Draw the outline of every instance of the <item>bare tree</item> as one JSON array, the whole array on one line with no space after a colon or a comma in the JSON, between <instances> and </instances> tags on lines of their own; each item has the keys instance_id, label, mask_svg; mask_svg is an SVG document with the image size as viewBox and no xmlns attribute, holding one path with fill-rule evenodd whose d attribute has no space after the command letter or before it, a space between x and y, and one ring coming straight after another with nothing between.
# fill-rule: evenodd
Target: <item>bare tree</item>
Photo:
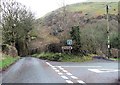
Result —
<instances>
[{"instance_id":1,"label":"bare tree","mask_svg":"<svg viewBox=\"0 0 120 85\"><path fill-rule=\"evenodd\" d=\"M20 3L17 2L13 0L4 0L2 3L2 10L3 8L2 15L2 19L3 35L3 43L6 43L12 45L16 47L19 52L21 48L22 49L21 52L23 49L23 52L26 47L27 49L26 45L27 47L26 43L27 44L29 38L29 34L30 32L33 28L33 26L34 16L32 12L28 10L27 9L25 6ZM20 44L18 43L23 43L22 45L24 46L19 46Z\"/></svg>"}]
</instances>

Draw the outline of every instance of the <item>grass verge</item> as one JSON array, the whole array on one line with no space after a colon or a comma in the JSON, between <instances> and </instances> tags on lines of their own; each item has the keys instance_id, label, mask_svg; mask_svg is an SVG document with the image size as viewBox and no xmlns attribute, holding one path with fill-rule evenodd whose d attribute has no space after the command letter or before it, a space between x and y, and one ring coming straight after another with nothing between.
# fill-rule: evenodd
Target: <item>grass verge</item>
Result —
<instances>
[{"instance_id":1,"label":"grass verge","mask_svg":"<svg viewBox=\"0 0 120 85\"><path fill-rule=\"evenodd\" d=\"M110 58L110 60L119 61L120 61L120 58Z\"/></svg>"},{"instance_id":2,"label":"grass verge","mask_svg":"<svg viewBox=\"0 0 120 85\"><path fill-rule=\"evenodd\" d=\"M0 70L4 70L10 66L11 64L16 63L14 62L20 58L18 57L14 57L7 55L5 55L1 56L5 58L2 60L0 60Z\"/></svg>"},{"instance_id":3,"label":"grass verge","mask_svg":"<svg viewBox=\"0 0 120 85\"><path fill-rule=\"evenodd\" d=\"M70 54L56 53L41 53L39 54L33 54L32 56L37 58L47 60L54 61L67 62L83 62L92 60L92 56L95 56L92 54L90 54L86 56L76 55Z\"/></svg>"}]
</instances>

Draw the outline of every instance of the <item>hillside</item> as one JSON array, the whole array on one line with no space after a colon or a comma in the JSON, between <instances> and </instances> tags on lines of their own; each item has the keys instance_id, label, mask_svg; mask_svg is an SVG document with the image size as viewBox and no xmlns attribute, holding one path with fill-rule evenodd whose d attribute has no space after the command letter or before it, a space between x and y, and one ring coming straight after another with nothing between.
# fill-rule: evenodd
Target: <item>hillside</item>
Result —
<instances>
[{"instance_id":1,"label":"hillside","mask_svg":"<svg viewBox=\"0 0 120 85\"><path fill-rule=\"evenodd\" d=\"M38 47L38 43L43 43L42 45L46 45L50 43L64 42L65 40L70 38L69 32L71 29L71 27L76 25L80 27L81 31L81 34L84 38L86 35L84 34L89 33L91 33L93 35L94 32L90 31L90 29L95 29L96 31L100 30L101 31L100 33L103 31L105 32L107 28L106 13L106 3L92 3L88 2L90 3L80 3L69 5L68 5L65 7L60 8L47 14L43 17L37 20L36 21L34 25L35 27L34 32L38 32L37 33L38 38L32 41L31 47L32 46ZM116 31L117 33L118 17L118 3L109 3L110 8L109 11L109 18L110 22L111 36L115 35ZM105 35L104 34L100 34L101 35ZM40 47L41 45L42 44L39 44ZM99 33L97 34L98 35L99 35ZM97 28L98 30L96 30ZM105 36L101 36L103 37ZM36 46L35 44L36 42Z\"/></svg>"},{"instance_id":2,"label":"hillside","mask_svg":"<svg viewBox=\"0 0 120 85\"><path fill-rule=\"evenodd\" d=\"M105 9L107 3L103 2L104 3L98 3L100 2L96 3L83 3L81 4L77 3L79 4L74 4L67 7L67 9L71 12L77 12L81 11L85 14L88 14L90 16L97 16L101 15L106 14ZM109 11L110 14L117 14L118 12L117 8L118 10L118 3L109 3L110 8Z\"/></svg>"}]
</instances>

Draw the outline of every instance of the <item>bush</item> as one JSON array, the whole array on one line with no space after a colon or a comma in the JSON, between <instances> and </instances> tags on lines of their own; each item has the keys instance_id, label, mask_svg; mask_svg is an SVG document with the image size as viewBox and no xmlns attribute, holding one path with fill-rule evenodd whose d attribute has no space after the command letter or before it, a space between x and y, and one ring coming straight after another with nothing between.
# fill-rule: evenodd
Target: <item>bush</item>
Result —
<instances>
[{"instance_id":1,"label":"bush","mask_svg":"<svg viewBox=\"0 0 120 85\"><path fill-rule=\"evenodd\" d=\"M51 52L56 53L60 53L62 51L61 47L63 46L59 43L51 43L53 44L49 44L48 47L48 51Z\"/></svg>"},{"instance_id":2,"label":"bush","mask_svg":"<svg viewBox=\"0 0 120 85\"><path fill-rule=\"evenodd\" d=\"M82 62L92 60L92 56L93 56L95 55L87 54L89 55L84 55L84 56L79 54L77 55L69 54L55 53L42 53L40 54L34 54L33 57L36 57L44 60L57 61L61 62L59 61L64 62Z\"/></svg>"},{"instance_id":3,"label":"bush","mask_svg":"<svg viewBox=\"0 0 120 85\"><path fill-rule=\"evenodd\" d=\"M52 60L55 61L61 61L64 56L60 53L54 53L56 54L52 55Z\"/></svg>"},{"instance_id":4,"label":"bush","mask_svg":"<svg viewBox=\"0 0 120 85\"><path fill-rule=\"evenodd\" d=\"M36 54L34 54L33 57L35 57L46 60L57 61L61 61L63 59L64 55L60 53L42 53L38 55Z\"/></svg>"},{"instance_id":5,"label":"bush","mask_svg":"<svg viewBox=\"0 0 120 85\"><path fill-rule=\"evenodd\" d=\"M8 55L10 55L14 57L17 57L18 56L18 52L16 48L13 46L11 46L7 44L2 44L2 52Z\"/></svg>"}]
</instances>

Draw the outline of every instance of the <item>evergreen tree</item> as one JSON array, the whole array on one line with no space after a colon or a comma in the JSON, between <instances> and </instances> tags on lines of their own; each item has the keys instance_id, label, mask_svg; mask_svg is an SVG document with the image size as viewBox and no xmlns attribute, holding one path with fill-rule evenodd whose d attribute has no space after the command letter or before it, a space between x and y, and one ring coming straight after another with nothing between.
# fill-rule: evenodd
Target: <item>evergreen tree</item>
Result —
<instances>
[{"instance_id":1,"label":"evergreen tree","mask_svg":"<svg viewBox=\"0 0 120 85\"><path fill-rule=\"evenodd\" d=\"M76 53L80 52L81 45L80 36L80 31L79 26L76 26L72 27L72 28L70 32L71 37L74 42L75 42L73 46L73 49L75 53L78 52Z\"/></svg>"}]
</instances>

